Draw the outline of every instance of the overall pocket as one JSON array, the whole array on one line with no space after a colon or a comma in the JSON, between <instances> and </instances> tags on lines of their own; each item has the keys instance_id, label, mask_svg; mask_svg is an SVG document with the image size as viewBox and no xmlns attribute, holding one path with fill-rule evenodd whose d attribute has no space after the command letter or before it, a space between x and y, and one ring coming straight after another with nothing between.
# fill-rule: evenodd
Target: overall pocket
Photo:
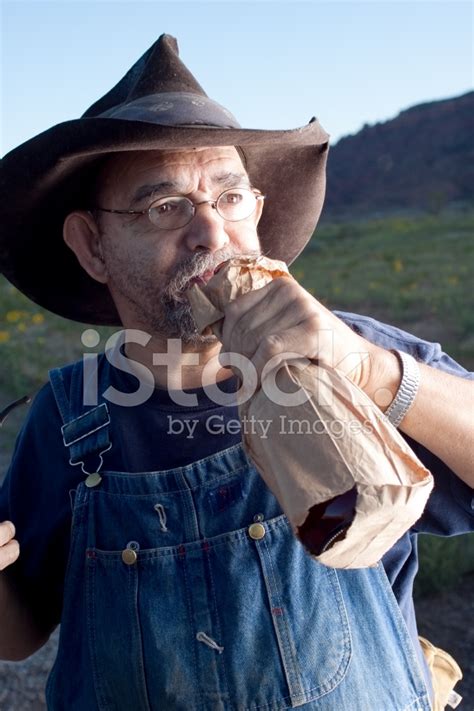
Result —
<instances>
[{"instance_id":1,"label":"overall pocket","mask_svg":"<svg viewBox=\"0 0 474 711\"><path fill-rule=\"evenodd\" d=\"M240 538L209 549L208 556L224 640L233 640L229 655L228 684L238 709L272 708L279 709L303 705L333 690L343 679L351 659L351 641L349 625L336 572L314 561L295 538L285 515L261 522L259 530L250 525Z\"/></svg>"},{"instance_id":2,"label":"overall pocket","mask_svg":"<svg viewBox=\"0 0 474 711\"><path fill-rule=\"evenodd\" d=\"M88 549L86 553L86 575L87 631L91 661L98 706L101 711L114 711L125 708L149 711L149 707L144 668L141 623L138 612L139 608L139 589L138 566L124 563L120 554L120 561L116 555Z\"/></svg>"}]
</instances>

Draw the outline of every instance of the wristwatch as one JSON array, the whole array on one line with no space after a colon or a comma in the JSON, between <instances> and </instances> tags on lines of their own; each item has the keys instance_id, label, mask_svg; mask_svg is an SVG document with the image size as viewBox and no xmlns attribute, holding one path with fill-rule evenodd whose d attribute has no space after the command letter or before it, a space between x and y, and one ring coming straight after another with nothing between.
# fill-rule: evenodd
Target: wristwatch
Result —
<instances>
[{"instance_id":1,"label":"wristwatch","mask_svg":"<svg viewBox=\"0 0 474 711\"><path fill-rule=\"evenodd\" d=\"M385 415L392 424L396 427L400 425L411 406L416 396L418 390L420 379L419 367L417 361L410 355L402 351L396 350L391 350L398 358L400 362L402 370L402 378L397 392L393 400L388 408L385 412Z\"/></svg>"}]
</instances>

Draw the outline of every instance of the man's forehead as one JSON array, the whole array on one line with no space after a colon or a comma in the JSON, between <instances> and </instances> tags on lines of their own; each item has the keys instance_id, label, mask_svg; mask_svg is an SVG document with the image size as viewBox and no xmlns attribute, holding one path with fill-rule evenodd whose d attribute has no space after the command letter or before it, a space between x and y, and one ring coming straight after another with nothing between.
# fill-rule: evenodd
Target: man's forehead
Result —
<instances>
[{"instance_id":1,"label":"man's forehead","mask_svg":"<svg viewBox=\"0 0 474 711\"><path fill-rule=\"evenodd\" d=\"M247 174L238 150L232 146L219 147L189 148L166 150L152 150L123 152L112 156L107 160L101 172L99 183L103 188L130 188L143 181L148 182L151 177L180 179L185 180L193 175L194 171L207 172L211 175L221 175L226 172L246 177Z\"/></svg>"},{"instance_id":2,"label":"man's forehead","mask_svg":"<svg viewBox=\"0 0 474 711\"><path fill-rule=\"evenodd\" d=\"M124 152L111 157L106 166L112 170L121 169L125 170L130 169L137 170L157 167L183 168L187 166L211 164L217 161L230 161L242 166L242 161L238 151L234 146L208 147L150 150Z\"/></svg>"}]
</instances>

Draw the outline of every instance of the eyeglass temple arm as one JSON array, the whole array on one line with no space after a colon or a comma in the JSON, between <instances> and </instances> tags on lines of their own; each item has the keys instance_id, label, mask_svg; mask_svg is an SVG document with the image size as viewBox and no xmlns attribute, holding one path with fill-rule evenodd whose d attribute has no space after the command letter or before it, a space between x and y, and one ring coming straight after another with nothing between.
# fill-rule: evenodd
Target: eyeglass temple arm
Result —
<instances>
[{"instance_id":1,"label":"eyeglass temple arm","mask_svg":"<svg viewBox=\"0 0 474 711\"><path fill-rule=\"evenodd\" d=\"M0 427L2 427L9 414L17 407L21 405L30 403L31 399L31 395L26 395L14 401L8 405L0 411Z\"/></svg>"},{"instance_id":2,"label":"eyeglass temple arm","mask_svg":"<svg viewBox=\"0 0 474 711\"><path fill-rule=\"evenodd\" d=\"M140 211L128 210L124 210L110 209L99 207L95 207L90 210L95 210L102 211L110 213L119 214L144 214L148 211L146 210Z\"/></svg>"}]
</instances>

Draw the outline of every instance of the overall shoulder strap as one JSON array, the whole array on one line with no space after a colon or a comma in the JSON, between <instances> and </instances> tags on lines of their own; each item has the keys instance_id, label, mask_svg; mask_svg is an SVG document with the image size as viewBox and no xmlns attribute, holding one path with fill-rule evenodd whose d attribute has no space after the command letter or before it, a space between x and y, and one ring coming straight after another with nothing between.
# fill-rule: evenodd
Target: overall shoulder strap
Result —
<instances>
[{"instance_id":1,"label":"overall shoulder strap","mask_svg":"<svg viewBox=\"0 0 474 711\"><path fill-rule=\"evenodd\" d=\"M68 394L72 371L76 364L71 364L60 368L56 368L49 371L49 377L52 389L63 423L68 423L73 419Z\"/></svg>"},{"instance_id":2,"label":"overall shoulder strap","mask_svg":"<svg viewBox=\"0 0 474 711\"><path fill-rule=\"evenodd\" d=\"M95 461L99 457L98 467L92 467L96 473L102 465L102 454L111 448L110 431L110 416L108 406L101 396L97 395L97 405L91 406L84 403L85 398L83 361L80 360L70 365L50 370L49 375L53 392L63 423L61 430L64 447L68 447L69 455L69 463L74 466L80 464L84 473L91 474L86 468L86 460L90 460L91 455L95 455Z\"/></svg>"}]
</instances>

